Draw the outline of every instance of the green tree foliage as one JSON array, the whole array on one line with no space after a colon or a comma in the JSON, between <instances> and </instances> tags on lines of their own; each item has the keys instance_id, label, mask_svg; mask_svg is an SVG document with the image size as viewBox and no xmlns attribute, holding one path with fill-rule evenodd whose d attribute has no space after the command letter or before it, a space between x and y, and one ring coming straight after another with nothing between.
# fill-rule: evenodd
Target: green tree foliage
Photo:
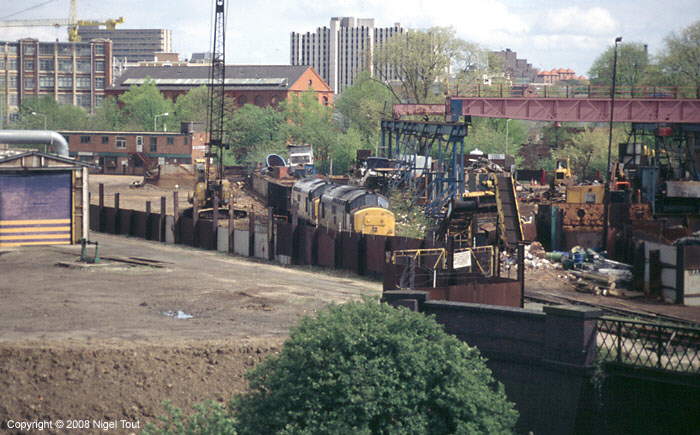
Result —
<instances>
[{"instance_id":1,"label":"green tree foliage","mask_svg":"<svg viewBox=\"0 0 700 435\"><path fill-rule=\"evenodd\" d=\"M618 48L618 53L616 77L616 84L619 86L637 86L642 82L649 63L649 58L644 46L642 43L621 43ZM612 74L614 54L614 46L612 46L596 58L588 73L592 84L600 86L612 86Z\"/></svg>"},{"instance_id":2,"label":"green tree foliage","mask_svg":"<svg viewBox=\"0 0 700 435\"><path fill-rule=\"evenodd\" d=\"M247 104L232 112L230 116L225 119L225 126L227 141L232 145L227 163L235 162L249 164L262 163L268 154L275 153L285 154L285 114L271 107L260 107L253 105Z\"/></svg>"},{"instance_id":3,"label":"green tree foliage","mask_svg":"<svg viewBox=\"0 0 700 435\"><path fill-rule=\"evenodd\" d=\"M508 148L508 154L512 155L516 155L520 146L525 140L527 136L527 123L519 120L511 120L492 118L472 118L472 125L465 140L465 153L477 148L486 153L505 153L506 149L506 126L507 124Z\"/></svg>"},{"instance_id":4,"label":"green tree foliage","mask_svg":"<svg viewBox=\"0 0 700 435\"><path fill-rule=\"evenodd\" d=\"M392 104L399 102L389 89L385 86L372 79L368 72L363 72L356 77L353 85L344 90L335 103L335 109L341 116L341 124L344 129L355 128L360 135L364 148L375 149L379 140L380 122L386 110L391 113Z\"/></svg>"},{"instance_id":5,"label":"green tree foliage","mask_svg":"<svg viewBox=\"0 0 700 435\"><path fill-rule=\"evenodd\" d=\"M20 107L18 120L10 124L10 128L25 129L36 129L43 130L45 117L46 119L46 129L51 130L81 130L89 127L88 114L81 108L76 106L59 104L52 98L48 97L26 98Z\"/></svg>"},{"instance_id":6,"label":"green tree foliage","mask_svg":"<svg viewBox=\"0 0 700 435\"><path fill-rule=\"evenodd\" d=\"M665 40L665 47L659 59L659 67L663 75L668 78L669 82L675 85L700 88L700 20L682 30L679 34L671 33ZM695 96L700 98L700 94Z\"/></svg>"},{"instance_id":7,"label":"green tree foliage","mask_svg":"<svg viewBox=\"0 0 700 435\"><path fill-rule=\"evenodd\" d=\"M203 123L207 121L207 112L209 101L209 95L208 88L203 85L190 90L185 94L178 97L175 103L175 114L177 120L181 122L186 122L191 121Z\"/></svg>"},{"instance_id":8,"label":"green tree foliage","mask_svg":"<svg viewBox=\"0 0 700 435\"><path fill-rule=\"evenodd\" d=\"M575 176L580 180L592 180L598 171L604 179L607 163L607 156L609 133L608 128L604 127L596 128L585 128L582 132L571 135L570 139L563 143L562 147L552 152L553 159L562 158L569 158L571 163L571 169ZM625 130L623 126L617 126L613 129L612 148L611 160L615 161L617 154L618 144L624 142L626 138Z\"/></svg>"},{"instance_id":9,"label":"green tree foliage","mask_svg":"<svg viewBox=\"0 0 700 435\"><path fill-rule=\"evenodd\" d=\"M443 100L443 91L436 83L446 83L449 69L454 65L464 64L460 69L466 69L472 59L475 46L456 37L454 29L442 27L434 27L427 30L409 30L405 32L396 34L375 51L373 60L374 64L374 73L381 81L388 84L392 78L386 72L393 70L398 71L401 99L420 104Z\"/></svg>"},{"instance_id":10,"label":"green tree foliage","mask_svg":"<svg viewBox=\"0 0 700 435\"><path fill-rule=\"evenodd\" d=\"M125 122L125 127L130 130L136 130L149 131L153 130L155 116L165 113L171 114L170 116L164 117L158 119L158 130L162 126L161 122L167 123L173 127L175 122L172 114L174 111L174 104L161 94L153 80L148 79L142 85L136 86L132 85L126 92L119 97L119 101L123 104L122 111Z\"/></svg>"},{"instance_id":11,"label":"green tree foliage","mask_svg":"<svg viewBox=\"0 0 700 435\"><path fill-rule=\"evenodd\" d=\"M367 300L327 308L312 318L305 318L291 333L280 354L271 357L254 368L249 375L250 392L234 402L239 434L381 433L512 433L518 414L506 397L502 385L495 382L478 351L448 334L433 319L416 313Z\"/></svg>"},{"instance_id":12,"label":"green tree foliage","mask_svg":"<svg viewBox=\"0 0 700 435\"><path fill-rule=\"evenodd\" d=\"M95 109L95 113L90 118L91 129L97 130L116 131L122 130L124 122L122 113L117 103L116 99L112 97L108 97Z\"/></svg>"}]
</instances>

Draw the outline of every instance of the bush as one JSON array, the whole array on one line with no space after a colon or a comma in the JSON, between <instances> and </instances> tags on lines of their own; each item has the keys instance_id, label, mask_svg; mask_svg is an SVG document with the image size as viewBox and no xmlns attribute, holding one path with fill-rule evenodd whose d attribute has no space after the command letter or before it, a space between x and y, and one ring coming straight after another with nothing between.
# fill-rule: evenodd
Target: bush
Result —
<instances>
[{"instance_id":1,"label":"bush","mask_svg":"<svg viewBox=\"0 0 700 435\"><path fill-rule=\"evenodd\" d=\"M313 318L305 318L292 332L281 353L266 360L249 373L250 392L235 399L231 406L236 416L238 432L242 434L293 433L511 433L518 415L506 397L502 385L494 380L478 351L446 333L433 319L417 313L366 300L328 308Z\"/></svg>"},{"instance_id":2,"label":"bush","mask_svg":"<svg viewBox=\"0 0 700 435\"><path fill-rule=\"evenodd\" d=\"M226 408L222 405L212 401L208 401L194 406L196 412L192 415L188 416L183 415L181 410L166 402L165 407L168 415L163 417L159 417L160 425L148 425L142 433L146 435L218 435L223 434L236 435L235 422Z\"/></svg>"}]
</instances>

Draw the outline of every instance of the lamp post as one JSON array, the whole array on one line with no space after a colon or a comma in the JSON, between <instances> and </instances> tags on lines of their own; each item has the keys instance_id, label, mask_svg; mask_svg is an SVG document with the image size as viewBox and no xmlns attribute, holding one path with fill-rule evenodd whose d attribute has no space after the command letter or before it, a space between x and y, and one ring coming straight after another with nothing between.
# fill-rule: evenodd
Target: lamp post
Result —
<instances>
[{"instance_id":1,"label":"lamp post","mask_svg":"<svg viewBox=\"0 0 700 435\"><path fill-rule=\"evenodd\" d=\"M160 117L169 116L169 114L170 113L166 112L165 113L157 115L155 115L154 120L154 125L153 130L156 131L157 131L156 124L157 126L157 119ZM165 123L163 123L163 131L167 131L167 128Z\"/></svg>"},{"instance_id":2,"label":"lamp post","mask_svg":"<svg viewBox=\"0 0 700 435\"><path fill-rule=\"evenodd\" d=\"M611 171L611 159L612 137L613 130L614 108L616 89L616 70L617 62L618 44L622 41L622 37L619 36L615 38L612 77L610 109L609 134L608 142L607 165L604 200L604 235L603 246L607 251L607 245L609 233L609 215L610 193Z\"/></svg>"},{"instance_id":3,"label":"lamp post","mask_svg":"<svg viewBox=\"0 0 700 435\"><path fill-rule=\"evenodd\" d=\"M47 116L44 114L39 113L35 112L31 112L31 115L36 116L42 116L44 119L44 130L48 129L47 128Z\"/></svg>"}]
</instances>

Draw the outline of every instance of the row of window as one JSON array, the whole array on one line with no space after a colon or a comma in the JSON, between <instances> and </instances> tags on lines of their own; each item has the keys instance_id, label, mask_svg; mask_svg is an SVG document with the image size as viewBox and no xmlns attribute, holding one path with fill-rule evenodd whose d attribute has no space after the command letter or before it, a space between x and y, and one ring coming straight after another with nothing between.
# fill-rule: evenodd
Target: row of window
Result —
<instances>
[{"instance_id":1,"label":"row of window","mask_svg":"<svg viewBox=\"0 0 700 435\"><path fill-rule=\"evenodd\" d=\"M115 137L115 147L119 149L125 149L127 144L126 137L120 136ZM152 135L149 139L150 152L157 152L158 137ZM92 137L88 135L80 135L80 143L87 144L92 142ZM136 146L144 146L143 136L136 136ZM101 144L109 144L110 136L101 136ZM170 136L166 138L166 145L174 145L174 136ZM66 140L69 141L69 136L65 136ZM185 137L185 141L187 144L187 137Z\"/></svg>"},{"instance_id":2,"label":"row of window","mask_svg":"<svg viewBox=\"0 0 700 435\"><path fill-rule=\"evenodd\" d=\"M39 78L39 86L41 90L49 89L53 89L57 83L59 89L73 89L73 76L58 76L57 82L53 75L48 76L42 75ZM80 90L87 90L92 89L91 84L92 81L90 77L77 77L75 81L76 88ZM23 83L23 89L30 91L36 89L36 77L25 77ZM96 77L94 80L94 89L101 90L105 88L105 77ZM17 76L11 75L10 79L7 83L9 89L17 89ZM0 89L4 88L6 84L6 80L4 75L0 73Z\"/></svg>"},{"instance_id":3,"label":"row of window","mask_svg":"<svg viewBox=\"0 0 700 435\"><path fill-rule=\"evenodd\" d=\"M64 44L40 43L38 46L40 55L52 55L56 53L59 55L72 55L75 48L75 56L92 56L92 46L89 44ZM32 55L36 54L36 44L23 44L22 49L24 55ZM100 56L105 54L105 48L104 44L94 44L94 54ZM14 45L7 45L7 53L16 55L18 52L18 47L15 43ZM0 45L0 53L4 52L4 47Z\"/></svg>"},{"instance_id":4,"label":"row of window","mask_svg":"<svg viewBox=\"0 0 700 435\"><path fill-rule=\"evenodd\" d=\"M87 109L91 108L91 95L88 93L84 94L75 94L77 105ZM68 94L58 94L56 100L60 104L73 105L73 93ZM18 106L19 98L17 93L7 93L7 104L10 106ZM95 107L100 106L104 100L104 95L95 95ZM0 105L2 105L2 99L4 99L4 95L2 95L0 101ZM45 94L45 95L53 97L53 94Z\"/></svg>"},{"instance_id":5,"label":"row of window","mask_svg":"<svg viewBox=\"0 0 700 435\"><path fill-rule=\"evenodd\" d=\"M72 73L74 70L78 73L90 73L92 65L90 60L81 60L75 61L75 67L72 59L58 59L58 71ZM0 56L0 70L18 70L18 62L16 58L9 58L6 60ZM56 71L56 64L54 59L39 59L39 67L40 71ZM34 59L25 59L23 65L24 71L34 71L36 65ZM105 61L95 61L95 73L105 73Z\"/></svg>"}]
</instances>

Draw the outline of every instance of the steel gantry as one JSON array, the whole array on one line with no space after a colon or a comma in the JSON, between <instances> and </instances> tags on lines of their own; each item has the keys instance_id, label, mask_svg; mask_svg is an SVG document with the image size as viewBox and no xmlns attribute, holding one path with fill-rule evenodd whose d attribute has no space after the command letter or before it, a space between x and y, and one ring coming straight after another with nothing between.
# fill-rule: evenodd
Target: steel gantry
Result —
<instances>
[{"instance_id":1,"label":"steel gantry","mask_svg":"<svg viewBox=\"0 0 700 435\"><path fill-rule=\"evenodd\" d=\"M381 125L381 138L379 155L399 161L397 173L393 176L391 186L407 185L420 176L424 181L423 186L414 186L415 195L425 197L426 215L430 217L440 217L444 206L454 197L464 192L464 139L467 134L468 123L453 123L389 120L382 120Z\"/></svg>"}]
</instances>

